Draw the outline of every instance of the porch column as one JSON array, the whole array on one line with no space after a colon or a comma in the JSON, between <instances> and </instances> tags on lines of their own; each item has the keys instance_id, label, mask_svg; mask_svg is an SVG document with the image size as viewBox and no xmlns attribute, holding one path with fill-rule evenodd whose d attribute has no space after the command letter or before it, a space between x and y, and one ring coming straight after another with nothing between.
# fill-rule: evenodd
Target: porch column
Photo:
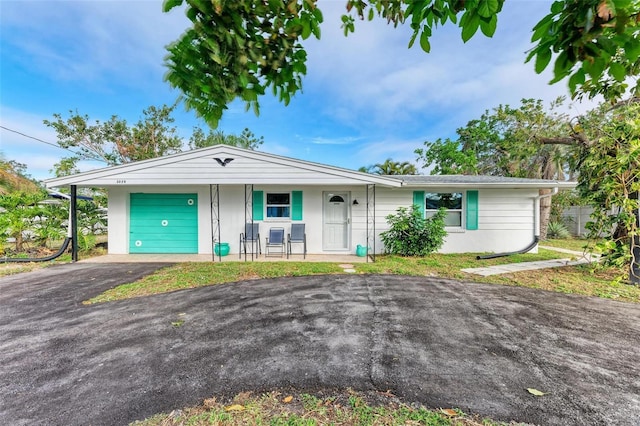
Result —
<instances>
[{"instance_id":1,"label":"porch column","mask_svg":"<svg viewBox=\"0 0 640 426\"><path fill-rule=\"evenodd\" d=\"M246 231L246 224L251 224L251 229L253 230L254 221L253 214L253 206L254 188L253 184L245 184L245 228L242 232ZM251 257L251 261L254 261L254 250L258 250L259 244L260 244L258 240L256 245L252 240ZM245 249L244 256L244 260L247 261L247 254ZM252 235L253 238L260 238L256 235ZM246 246L246 241L243 246L243 251ZM255 255L257 259L259 253ZM246 234L245 237L246 240Z\"/></svg>"},{"instance_id":2,"label":"porch column","mask_svg":"<svg viewBox=\"0 0 640 426\"><path fill-rule=\"evenodd\" d=\"M366 187L366 201L367 205L366 224L367 246L367 254L366 258L368 263L370 257L375 263L376 251L376 236L375 225L376 221L375 196L375 184L368 184Z\"/></svg>"},{"instance_id":3,"label":"porch column","mask_svg":"<svg viewBox=\"0 0 640 426\"><path fill-rule=\"evenodd\" d=\"M630 282L635 285L640 285L640 236L637 235L632 237L631 242L631 253L632 255L630 269ZM640 206L635 212L636 226L640 227ZM637 193L638 202L640 203L640 193Z\"/></svg>"},{"instance_id":4,"label":"porch column","mask_svg":"<svg viewBox=\"0 0 640 426\"><path fill-rule=\"evenodd\" d=\"M220 244L222 242L221 238L220 217L219 187L219 184L210 184L210 200L211 228L212 250L212 261L215 261L215 250L216 244ZM220 263L222 260L222 249L220 246L218 256Z\"/></svg>"},{"instance_id":5,"label":"porch column","mask_svg":"<svg viewBox=\"0 0 640 426\"><path fill-rule=\"evenodd\" d=\"M77 185L70 185L70 223L72 243L72 262L78 262L78 250L77 217Z\"/></svg>"}]
</instances>

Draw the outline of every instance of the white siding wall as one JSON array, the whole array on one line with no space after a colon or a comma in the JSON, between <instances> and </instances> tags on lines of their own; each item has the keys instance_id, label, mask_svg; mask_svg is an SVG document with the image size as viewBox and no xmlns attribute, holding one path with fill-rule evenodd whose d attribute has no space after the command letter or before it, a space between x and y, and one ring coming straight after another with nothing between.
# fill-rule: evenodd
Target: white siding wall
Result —
<instances>
[{"instance_id":1,"label":"white siding wall","mask_svg":"<svg viewBox=\"0 0 640 426\"><path fill-rule=\"evenodd\" d=\"M195 186L144 186L112 187L108 188L109 212L108 233L110 254L127 254L129 246L129 205L130 193L142 192L147 193L197 193L199 206L198 212L199 228L199 254L212 254L211 221L211 203L209 186L199 185ZM255 185L253 190L268 192L280 192L303 191L303 219L294 223L306 223L308 254L323 253L322 229L323 191L342 191L351 193L349 207L351 211L353 235L358 232L363 235L361 240L350 239L350 249L345 252L353 253L357 244L365 244L366 239L365 235L366 195L364 187L336 187L314 186ZM239 239L240 233L244 231L245 215L245 185L220 185L220 241L230 243L231 254L238 255L240 248ZM289 233L292 220L270 219L266 218L260 222L260 236L263 247L270 227L285 227L285 233ZM359 206L350 205L355 196L358 200Z\"/></svg>"},{"instance_id":2,"label":"white siding wall","mask_svg":"<svg viewBox=\"0 0 640 426\"><path fill-rule=\"evenodd\" d=\"M451 230L441 251L446 253L465 252L502 252L522 249L532 241L534 233L534 198L537 194L536 190L502 190L479 190L479 229L474 231L462 229ZM254 191L278 192L303 191L303 221L306 225L308 253L323 253L322 229L323 191L339 191L350 192L349 204L351 223L351 234L348 253L355 253L357 245L365 245L367 240L366 223L367 208L365 186L254 185ZM129 194L133 192L156 193L197 193L199 205L198 213L199 223L199 254L212 254L211 225L211 204L208 185L188 186L145 186L109 187L109 221L108 226L109 252L113 254L128 254L129 240ZM244 231L245 214L244 185L220 185L220 204L221 242L229 242L232 256L239 253L239 234ZM378 233L389 228L384 217L395 212L398 207L412 205L414 189L384 188L376 187L376 253L383 253L383 246ZM260 224L261 241L263 245L270 227L284 227L287 234L290 229L291 220L264 219ZM457 190L418 188L427 192L461 192ZM358 205L351 205L354 199L358 200Z\"/></svg>"},{"instance_id":3,"label":"white siding wall","mask_svg":"<svg viewBox=\"0 0 640 426\"><path fill-rule=\"evenodd\" d=\"M479 217L478 230L469 230L457 228L450 229L440 252L446 253L481 252L502 252L523 249L533 241L534 235L534 199L538 192L533 190L499 189L495 190L481 189L479 193ZM377 188L376 217L376 232L378 233L389 228L384 218L389 214L394 213L399 206L410 206L413 202L413 190L421 190L427 192L461 192L461 189L435 189L423 188L401 189L391 189ZM381 253L383 249L383 245L379 237L376 242L376 252ZM463 223L466 210L466 196L463 196Z\"/></svg>"},{"instance_id":4,"label":"white siding wall","mask_svg":"<svg viewBox=\"0 0 640 426\"><path fill-rule=\"evenodd\" d=\"M98 186L169 185L178 183L186 185L196 185L208 182L223 184L239 185L255 183L284 184L295 182L301 185L347 185L354 182L354 176L347 176L342 172L330 170L320 171L302 166L294 167L290 165L233 155L234 160L224 167L220 166L213 158L217 155L207 156L134 170L124 168L121 172L115 171L107 176L87 178L91 185Z\"/></svg>"}]
</instances>

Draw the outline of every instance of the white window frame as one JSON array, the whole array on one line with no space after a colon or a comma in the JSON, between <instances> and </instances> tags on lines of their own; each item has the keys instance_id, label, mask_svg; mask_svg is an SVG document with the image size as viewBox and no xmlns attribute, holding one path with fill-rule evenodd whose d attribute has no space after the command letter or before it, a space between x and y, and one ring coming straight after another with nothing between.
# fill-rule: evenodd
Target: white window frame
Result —
<instances>
[{"instance_id":1,"label":"white window frame","mask_svg":"<svg viewBox=\"0 0 640 426\"><path fill-rule=\"evenodd\" d=\"M265 210L264 217L266 221L290 221L292 212L292 197L291 192L279 191L265 191ZM288 207L288 216L276 217L269 217L269 207ZM268 204L269 195L282 195L287 194L289 203L287 204Z\"/></svg>"},{"instance_id":2,"label":"white window frame","mask_svg":"<svg viewBox=\"0 0 640 426\"><path fill-rule=\"evenodd\" d=\"M452 191L443 190L433 191L425 190L424 208L425 213L425 217L430 217L437 212L437 209L427 209L427 198L429 194L460 194L461 196L460 202L461 208L459 209L445 209L447 213L452 212L459 212L460 216L460 225L445 225L445 229L449 232L464 232L465 228L466 191L462 191L450 190Z\"/></svg>"}]
</instances>

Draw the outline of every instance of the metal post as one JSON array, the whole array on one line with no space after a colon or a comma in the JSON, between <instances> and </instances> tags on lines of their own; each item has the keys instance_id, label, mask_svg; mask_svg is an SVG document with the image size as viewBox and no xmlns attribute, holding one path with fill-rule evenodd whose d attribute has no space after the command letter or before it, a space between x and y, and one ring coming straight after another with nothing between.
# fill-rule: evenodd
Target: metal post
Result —
<instances>
[{"instance_id":1,"label":"metal post","mask_svg":"<svg viewBox=\"0 0 640 426\"><path fill-rule=\"evenodd\" d=\"M376 220L375 213L375 184L368 184L366 188L366 200L367 206L366 223L367 242L366 240L367 248L367 255L366 257L368 263L369 261L369 256L375 263L376 249L376 241L375 224Z\"/></svg>"},{"instance_id":2,"label":"metal post","mask_svg":"<svg viewBox=\"0 0 640 426\"><path fill-rule=\"evenodd\" d=\"M216 184L216 195L215 199L216 205L216 223L218 236L218 240L220 243L222 242L221 237L220 214L220 191L219 184ZM219 260L221 263L222 259L222 255L221 254L222 250L222 246L220 246L219 253Z\"/></svg>"},{"instance_id":3,"label":"metal post","mask_svg":"<svg viewBox=\"0 0 640 426\"><path fill-rule=\"evenodd\" d=\"M254 239L258 236L253 235L253 227L254 223L253 214L253 195L254 189L253 184L245 184L245 232L246 230L246 223L251 225L252 236ZM254 261L254 252L259 246L259 242L255 243L252 239L251 252L251 260ZM245 262L247 259L246 250L245 252ZM246 234L245 237L246 240ZM257 259L257 253L256 256Z\"/></svg>"},{"instance_id":4,"label":"metal post","mask_svg":"<svg viewBox=\"0 0 640 426\"><path fill-rule=\"evenodd\" d=\"M635 285L640 285L640 236L634 235L631 241L631 252L632 256L630 268L630 282ZM636 225L637 229L640 229L640 205L635 211L635 215ZM639 205L640 203L640 193L636 193L636 197L638 200Z\"/></svg>"},{"instance_id":5,"label":"metal post","mask_svg":"<svg viewBox=\"0 0 640 426\"><path fill-rule=\"evenodd\" d=\"M70 185L70 212L71 210L70 219L70 223L72 243L72 262L78 262L78 249L77 208L77 185Z\"/></svg>"},{"instance_id":6,"label":"metal post","mask_svg":"<svg viewBox=\"0 0 640 426\"><path fill-rule=\"evenodd\" d=\"M214 185L210 184L210 189L211 218L211 232L213 248L212 257L213 261L215 261L215 250L216 240L219 245L221 242L220 215L219 190L219 185L216 183L214 192ZM218 257L220 262L222 261L221 246L219 246L219 250Z\"/></svg>"}]
</instances>

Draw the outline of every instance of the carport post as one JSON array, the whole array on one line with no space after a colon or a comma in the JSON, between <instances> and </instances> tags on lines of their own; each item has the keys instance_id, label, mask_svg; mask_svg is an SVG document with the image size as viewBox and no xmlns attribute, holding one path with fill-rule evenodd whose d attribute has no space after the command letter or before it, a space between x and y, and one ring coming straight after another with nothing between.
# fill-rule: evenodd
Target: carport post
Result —
<instances>
[{"instance_id":1,"label":"carport post","mask_svg":"<svg viewBox=\"0 0 640 426\"><path fill-rule=\"evenodd\" d=\"M631 261L629 278L631 283L635 285L640 285L640 236L634 235L631 240L631 255L632 253ZM636 226L640 229L640 205L635 211ZM635 194L637 198L640 204L640 192Z\"/></svg>"},{"instance_id":2,"label":"carport post","mask_svg":"<svg viewBox=\"0 0 640 426\"><path fill-rule=\"evenodd\" d=\"M78 259L78 251L77 228L77 185L71 185L70 188L71 192L70 197L70 223L72 243L72 261L77 263Z\"/></svg>"}]
</instances>

